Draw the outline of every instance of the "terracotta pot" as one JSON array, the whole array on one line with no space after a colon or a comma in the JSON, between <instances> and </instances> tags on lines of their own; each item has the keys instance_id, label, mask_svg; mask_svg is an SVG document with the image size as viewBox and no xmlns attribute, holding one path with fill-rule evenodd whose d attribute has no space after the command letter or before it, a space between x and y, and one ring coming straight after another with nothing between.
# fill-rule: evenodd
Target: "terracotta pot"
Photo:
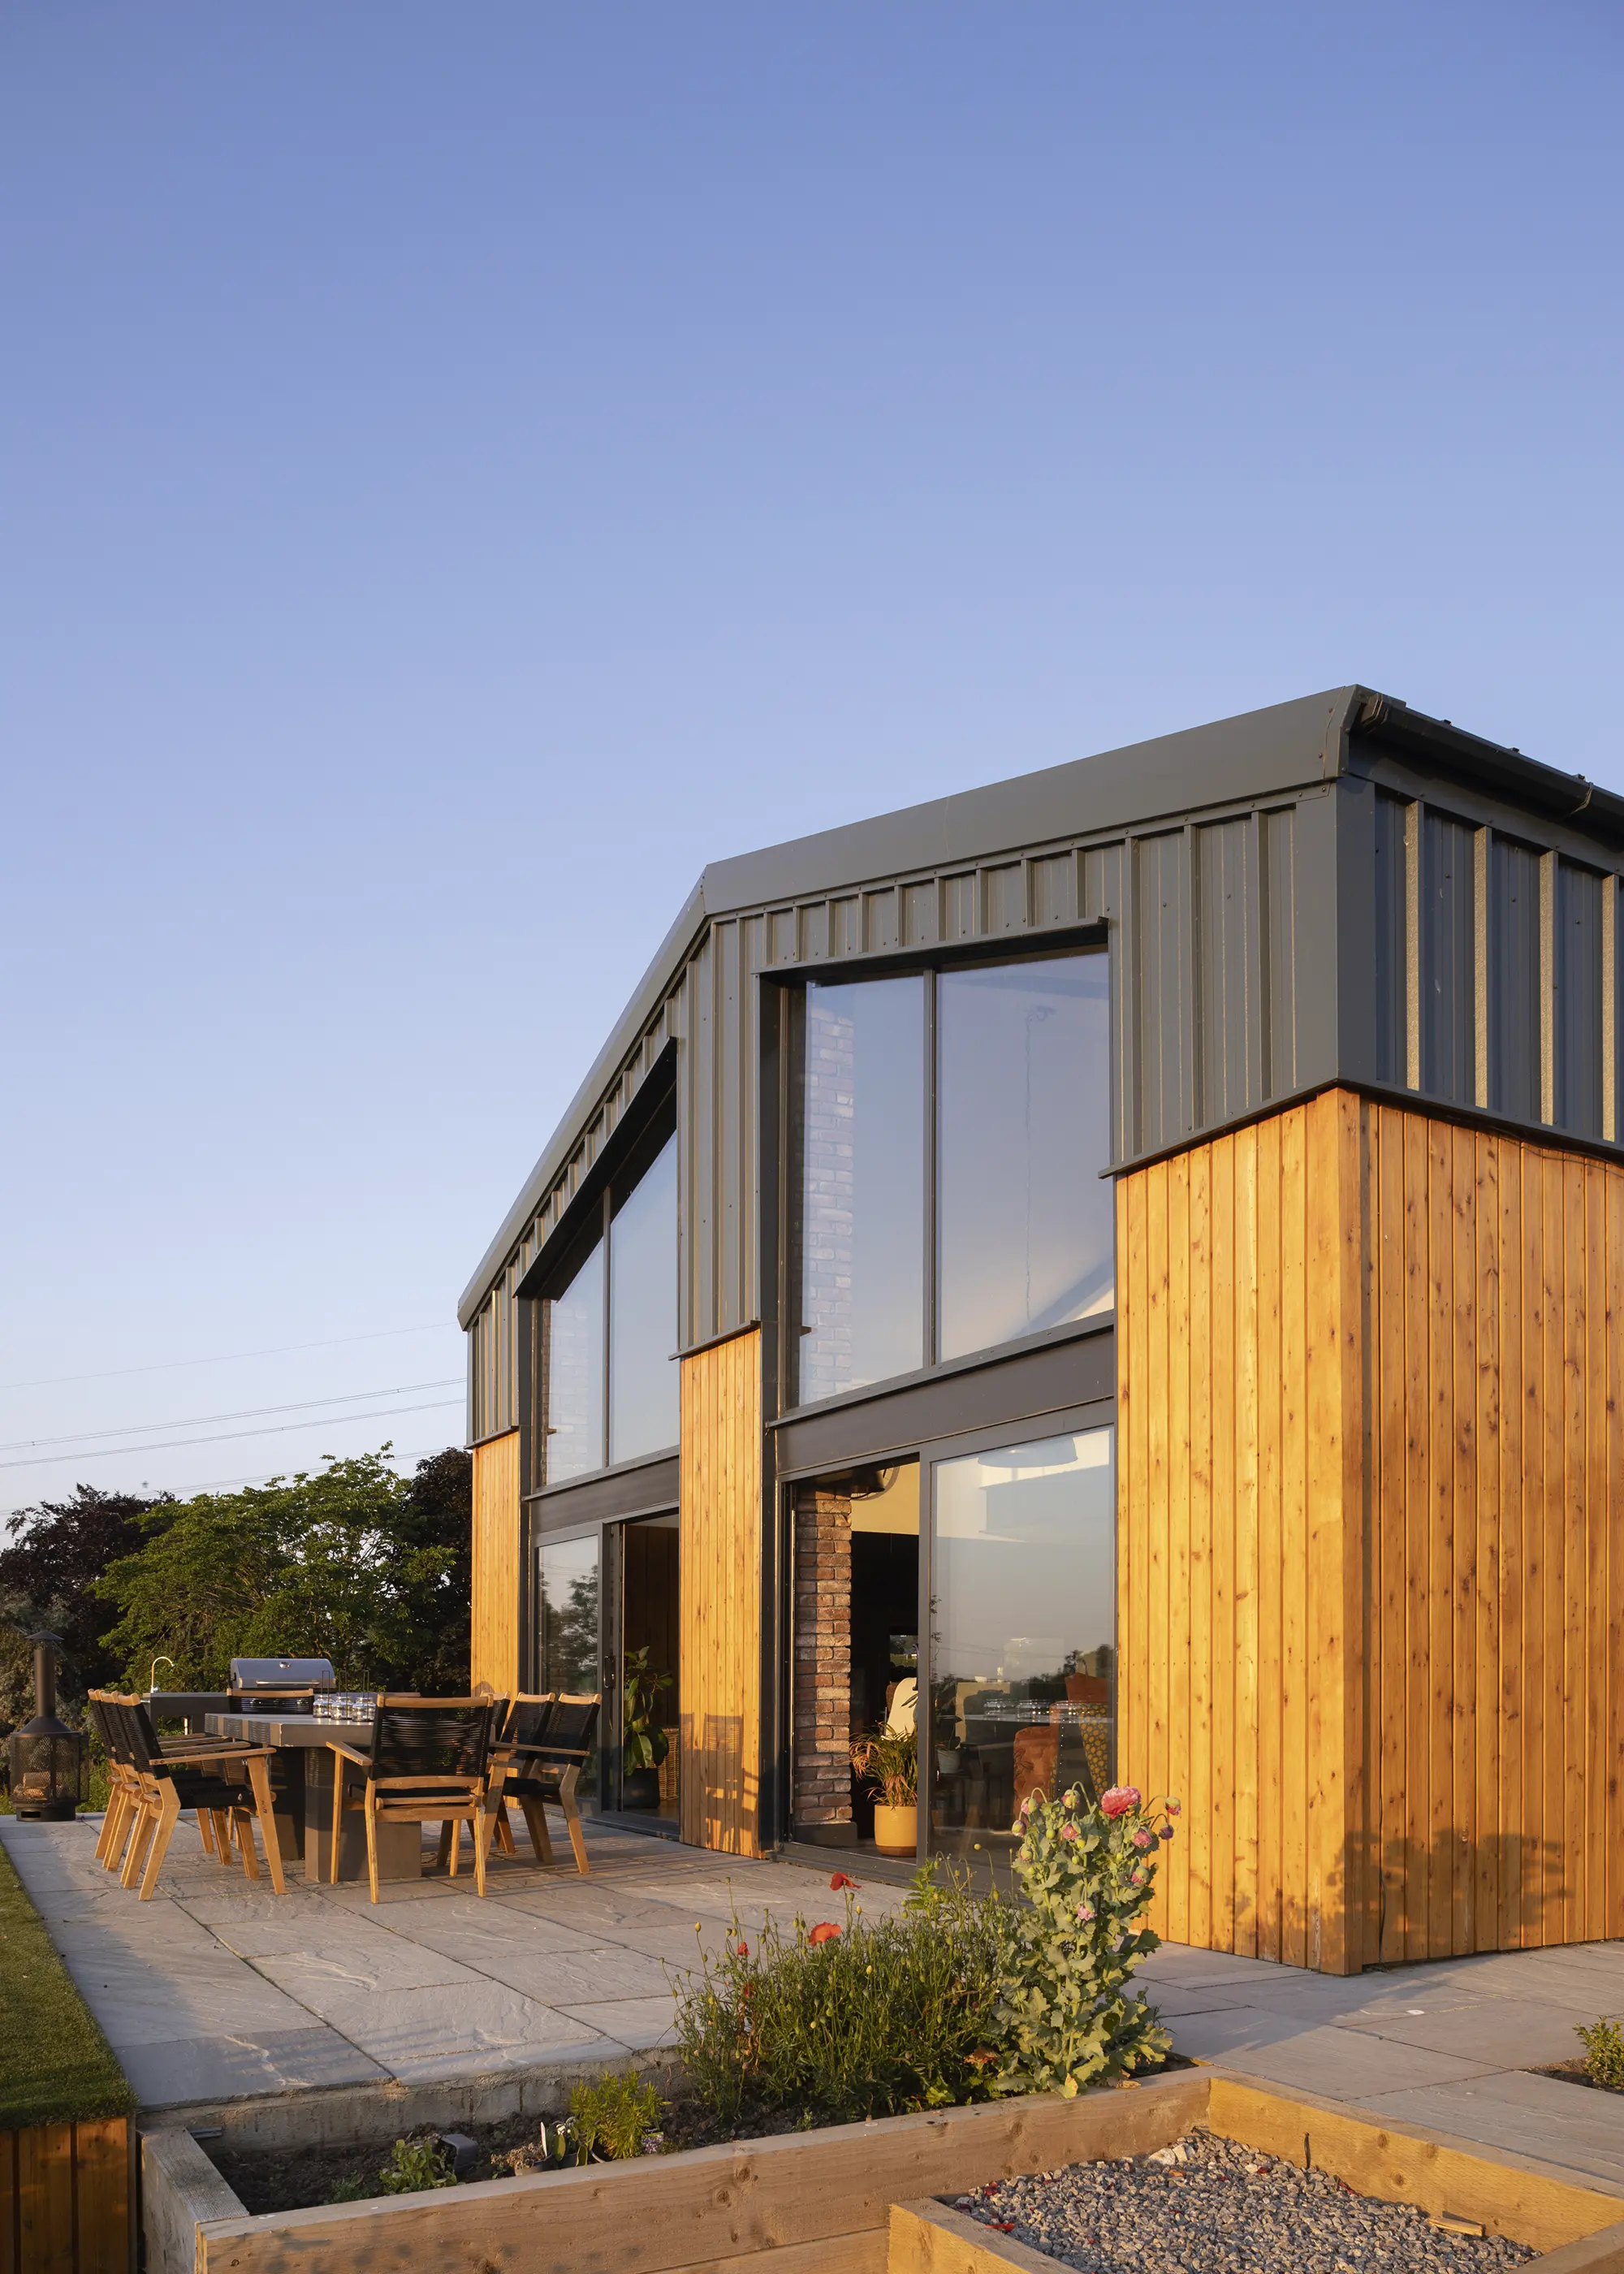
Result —
<instances>
[{"instance_id":1,"label":"terracotta pot","mask_svg":"<svg viewBox=\"0 0 1624 2274\"><path fill-rule=\"evenodd\" d=\"M877 1801L875 1807L875 1836L876 1847L882 1855L897 1858L913 1858L916 1854L918 1833L917 1802L894 1807Z\"/></svg>"}]
</instances>

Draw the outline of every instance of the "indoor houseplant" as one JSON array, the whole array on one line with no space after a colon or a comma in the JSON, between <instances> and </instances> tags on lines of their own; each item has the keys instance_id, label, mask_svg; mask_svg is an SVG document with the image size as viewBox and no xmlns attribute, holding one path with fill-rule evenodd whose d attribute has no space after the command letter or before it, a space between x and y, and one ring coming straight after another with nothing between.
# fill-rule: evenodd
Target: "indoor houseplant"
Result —
<instances>
[{"instance_id":1,"label":"indoor houseplant","mask_svg":"<svg viewBox=\"0 0 1624 2274\"><path fill-rule=\"evenodd\" d=\"M912 1858L917 1852L917 1805L918 1759L916 1730L883 1728L856 1738L851 1748L852 1764L862 1783L876 1795L875 1843L882 1855Z\"/></svg>"},{"instance_id":2,"label":"indoor houseplant","mask_svg":"<svg viewBox=\"0 0 1624 2274\"><path fill-rule=\"evenodd\" d=\"M659 1803L658 1767L669 1751L669 1739L654 1717L658 1693L671 1686L673 1676L650 1668L647 1645L624 1653L621 1802L625 1808L657 1810Z\"/></svg>"}]
</instances>

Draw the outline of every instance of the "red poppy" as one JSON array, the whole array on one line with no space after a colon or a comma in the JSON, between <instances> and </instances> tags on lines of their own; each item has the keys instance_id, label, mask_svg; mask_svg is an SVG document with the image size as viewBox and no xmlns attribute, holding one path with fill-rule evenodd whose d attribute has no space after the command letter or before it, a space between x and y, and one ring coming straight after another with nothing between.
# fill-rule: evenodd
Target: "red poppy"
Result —
<instances>
[{"instance_id":1,"label":"red poppy","mask_svg":"<svg viewBox=\"0 0 1624 2274\"><path fill-rule=\"evenodd\" d=\"M808 1939L810 1946L816 1946L838 1938L842 1931L838 1924L824 1922L811 1928Z\"/></svg>"},{"instance_id":2,"label":"red poppy","mask_svg":"<svg viewBox=\"0 0 1624 2274\"><path fill-rule=\"evenodd\" d=\"M736 1954L741 1958L745 1958L748 1956L748 1942L741 1939L736 1946Z\"/></svg>"},{"instance_id":3,"label":"red poppy","mask_svg":"<svg viewBox=\"0 0 1624 2274\"><path fill-rule=\"evenodd\" d=\"M830 1883L831 1890L838 1892L847 1889L860 1890L861 1884L853 1878L842 1871L836 1871L831 1877Z\"/></svg>"}]
</instances>

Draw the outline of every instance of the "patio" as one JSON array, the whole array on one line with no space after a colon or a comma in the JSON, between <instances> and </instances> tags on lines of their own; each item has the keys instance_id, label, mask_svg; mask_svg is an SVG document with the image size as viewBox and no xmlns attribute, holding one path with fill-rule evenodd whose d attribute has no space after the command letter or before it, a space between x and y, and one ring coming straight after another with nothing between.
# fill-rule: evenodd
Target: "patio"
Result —
<instances>
[{"instance_id":1,"label":"patio","mask_svg":"<svg viewBox=\"0 0 1624 2274\"><path fill-rule=\"evenodd\" d=\"M674 1977L724 1936L733 1911L750 1931L766 1916L841 1917L825 1873L795 1863L741 1861L591 1825L590 1879L520 1857L495 1861L487 1900L442 1875L387 1885L374 1908L364 1885L315 1888L293 1881L282 1898L204 1857L189 1820L177 1837L154 1901L140 1905L94 1864L95 1819L50 1826L0 1818L6 1849L149 2114L232 2105L238 2116L328 2104L337 2122L374 2097L400 2114L402 2091L425 2087L543 2106L561 2080L586 2066L649 2054L669 2038ZM1195 2058L1624 2186L1624 2099L1530 2073L1576 2054L1575 2023L1624 2012L1624 1943L1496 1954L1335 1978L1169 1944L1143 1969L1179 2052ZM860 1899L869 1913L898 1908L903 1890L866 1879Z\"/></svg>"}]
</instances>

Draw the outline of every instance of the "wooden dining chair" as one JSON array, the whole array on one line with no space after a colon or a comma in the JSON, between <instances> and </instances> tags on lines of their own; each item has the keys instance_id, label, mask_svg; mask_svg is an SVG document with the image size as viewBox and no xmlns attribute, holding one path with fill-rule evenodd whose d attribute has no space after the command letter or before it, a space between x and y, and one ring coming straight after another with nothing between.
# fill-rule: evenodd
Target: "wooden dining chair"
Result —
<instances>
[{"instance_id":1,"label":"wooden dining chair","mask_svg":"<svg viewBox=\"0 0 1624 2274\"><path fill-rule=\"evenodd\" d=\"M145 1810L145 1796L132 1744L124 1729L120 1709L132 1702L106 1690L89 1691L86 1710L107 1757L109 1792L94 1857L107 1871L120 1871L128 1844ZM197 1818L202 1848L229 1867L230 1857L229 1817L224 1812L199 1808ZM169 1739L159 1736L157 1743L165 1758L177 1750L190 1754L214 1753L230 1746L229 1739L208 1737Z\"/></svg>"},{"instance_id":2,"label":"wooden dining chair","mask_svg":"<svg viewBox=\"0 0 1624 2274\"><path fill-rule=\"evenodd\" d=\"M115 1718L138 1791L138 1808L119 1876L126 1888L139 1881L139 1900L151 1900L176 1823L184 1809L192 1808L212 1818L220 1860L229 1862L233 1829L246 1878L256 1881L259 1875L252 1833L258 1822L273 1888L280 1894L286 1892L267 1771L273 1750L221 1739L181 1740L166 1746L157 1738L145 1699L102 1694L100 1703Z\"/></svg>"},{"instance_id":3,"label":"wooden dining chair","mask_svg":"<svg viewBox=\"0 0 1624 2274\"><path fill-rule=\"evenodd\" d=\"M503 1747L500 1787L494 1789L492 1808L500 1818L511 1797L523 1811L538 1861L548 1866L554 1861L545 1812L546 1805L557 1805L563 1814L579 1873L590 1874L576 1790L593 1743L601 1706L601 1694L555 1693L537 1735L528 1738L517 1736ZM524 1702L540 1706L545 1701L539 1698Z\"/></svg>"},{"instance_id":4,"label":"wooden dining chair","mask_svg":"<svg viewBox=\"0 0 1624 2274\"><path fill-rule=\"evenodd\" d=\"M483 1698L425 1698L380 1696L375 1713L371 1753L334 1738L335 1784L329 1883L336 1883L344 1812L365 1812L371 1901L378 1901L377 1823L438 1821L451 1828L450 1857L455 1877L459 1826L466 1820L473 1829L477 1893L483 1898L491 1818L486 1804L494 1702Z\"/></svg>"}]
</instances>

